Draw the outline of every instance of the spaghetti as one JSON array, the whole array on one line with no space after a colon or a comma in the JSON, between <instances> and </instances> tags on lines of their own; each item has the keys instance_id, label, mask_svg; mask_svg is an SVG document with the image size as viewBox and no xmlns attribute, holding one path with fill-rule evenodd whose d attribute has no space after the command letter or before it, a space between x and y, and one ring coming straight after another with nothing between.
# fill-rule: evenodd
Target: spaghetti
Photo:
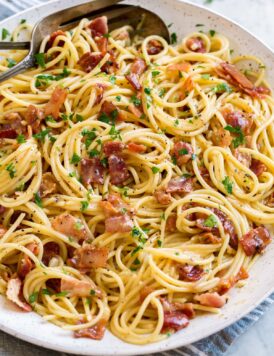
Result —
<instances>
[{"instance_id":1,"label":"spaghetti","mask_svg":"<svg viewBox=\"0 0 274 356\"><path fill-rule=\"evenodd\" d=\"M73 332L76 337L102 338L106 327L115 335L126 342L144 344L158 341L187 326L191 318L204 312L217 313L227 300L227 292L236 284L247 278L250 267L271 240L267 226L274 223L274 126L273 101L265 77L265 68L259 59L251 56L233 57L228 38L213 31L209 33L192 32L177 45L170 45L160 36L151 36L144 39L134 35L132 27L126 26L109 33L105 17L91 21L84 19L73 30L66 32L58 31L45 38L36 57L37 67L0 84L0 190L1 194L0 291L25 311L34 310L46 320ZM27 53L2 52L0 66L2 72L23 58ZM242 72L234 66L251 60L255 68ZM22 24L14 32L15 38L26 25Z\"/></svg>"}]
</instances>

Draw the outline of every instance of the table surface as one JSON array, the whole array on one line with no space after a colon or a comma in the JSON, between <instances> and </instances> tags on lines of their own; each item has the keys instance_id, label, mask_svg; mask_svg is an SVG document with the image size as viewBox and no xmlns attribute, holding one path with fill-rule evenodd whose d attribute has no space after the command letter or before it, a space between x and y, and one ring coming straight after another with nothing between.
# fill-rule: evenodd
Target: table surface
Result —
<instances>
[{"instance_id":1,"label":"table surface","mask_svg":"<svg viewBox=\"0 0 274 356\"><path fill-rule=\"evenodd\" d=\"M206 6L232 19L245 27L266 43L269 46L274 50L274 27L273 23L274 7L274 0L189 0L197 4L204 4L207 2ZM225 356L241 356L245 355L267 356L273 355L274 343L273 331L274 325L274 304L261 319L234 343ZM16 344L11 336L5 335L0 344L1 356L8 355L6 356L19 355L21 353ZM41 351L37 347L26 344L24 355L28 356L39 355ZM6 347L8 343L14 345L13 352L10 353L11 349ZM51 351L50 356L57 356L57 353Z\"/></svg>"},{"instance_id":2,"label":"table surface","mask_svg":"<svg viewBox=\"0 0 274 356\"><path fill-rule=\"evenodd\" d=\"M273 20L274 12L274 0L214 0L206 6L232 19L242 25L262 40L274 50L274 24ZM262 318L234 343L229 349L225 356L254 356L269 356L274 354L274 339L273 335L274 323L274 304ZM204 4L206 0L191 0L191 2L198 4Z\"/></svg>"}]
</instances>

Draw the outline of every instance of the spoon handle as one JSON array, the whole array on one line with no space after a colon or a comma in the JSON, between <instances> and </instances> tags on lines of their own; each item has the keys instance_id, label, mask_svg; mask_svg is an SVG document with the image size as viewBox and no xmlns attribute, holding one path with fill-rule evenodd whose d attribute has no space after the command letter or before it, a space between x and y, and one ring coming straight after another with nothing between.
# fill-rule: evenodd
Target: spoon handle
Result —
<instances>
[{"instance_id":1,"label":"spoon handle","mask_svg":"<svg viewBox=\"0 0 274 356\"><path fill-rule=\"evenodd\" d=\"M2 50L9 49L16 49L21 50L30 49L31 42L1 42L0 40L0 49L4 49Z\"/></svg>"}]
</instances>

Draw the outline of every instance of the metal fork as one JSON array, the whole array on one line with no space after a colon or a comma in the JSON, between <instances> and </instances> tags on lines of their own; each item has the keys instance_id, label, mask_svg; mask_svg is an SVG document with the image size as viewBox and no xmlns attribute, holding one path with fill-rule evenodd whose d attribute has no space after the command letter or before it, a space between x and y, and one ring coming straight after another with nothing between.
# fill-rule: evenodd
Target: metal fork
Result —
<instances>
[{"instance_id":1,"label":"metal fork","mask_svg":"<svg viewBox=\"0 0 274 356\"><path fill-rule=\"evenodd\" d=\"M30 42L0 42L0 49L11 49L24 50L29 49L29 53L23 60L13 67L0 75L0 83L30 68L35 66L35 55L39 50L41 42L46 36L59 29L66 31L76 26L83 17L93 19L99 16L107 16L110 30L126 25L131 25L134 29L142 20L142 26L141 30L144 37L154 34L161 36L169 42L170 38L168 28L160 17L153 13L145 9L138 6L128 5L114 5L122 0L96 0L91 2L65 9L50 15L44 18L35 25L33 29Z\"/></svg>"}]
</instances>

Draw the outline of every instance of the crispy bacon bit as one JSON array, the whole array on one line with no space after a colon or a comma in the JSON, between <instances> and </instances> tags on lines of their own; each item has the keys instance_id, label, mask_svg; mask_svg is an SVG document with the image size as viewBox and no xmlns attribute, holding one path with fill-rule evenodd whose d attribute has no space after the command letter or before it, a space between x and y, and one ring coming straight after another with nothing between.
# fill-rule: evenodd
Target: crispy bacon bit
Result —
<instances>
[{"instance_id":1,"label":"crispy bacon bit","mask_svg":"<svg viewBox=\"0 0 274 356\"><path fill-rule=\"evenodd\" d=\"M129 142L127 145L127 149L132 152L137 153L142 153L146 152L147 147L146 146L142 144L138 144L133 142Z\"/></svg>"},{"instance_id":2,"label":"crispy bacon bit","mask_svg":"<svg viewBox=\"0 0 274 356\"><path fill-rule=\"evenodd\" d=\"M123 121L124 117L124 116L121 110L115 105L112 102L108 101L104 101L101 108L100 113L103 113L107 115L112 121L117 121L115 120L122 121Z\"/></svg>"},{"instance_id":3,"label":"crispy bacon bit","mask_svg":"<svg viewBox=\"0 0 274 356\"><path fill-rule=\"evenodd\" d=\"M265 204L270 207L274 207L274 191L273 193L269 195L266 199Z\"/></svg>"},{"instance_id":4,"label":"crispy bacon bit","mask_svg":"<svg viewBox=\"0 0 274 356\"><path fill-rule=\"evenodd\" d=\"M33 262L30 257L26 254L24 254L20 261L19 260L17 271L18 276L22 279L24 279L26 276L32 269L34 265Z\"/></svg>"},{"instance_id":5,"label":"crispy bacon bit","mask_svg":"<svg viewBox=\"0 0 274 356\"><path fill-rule=\"evenodd\" d=\"M194 52L200 53L204 53L206 52L206 48L204 43L202 39L198 37L191 37L193 38L189 38L186 43L187 48Z\"/></svg>"},{"instance_id":6,"label":"crispy bacon bit","mask_svg":"<svg viewBox=\"0 0 274 356\"><path fill-rule=\"evenodd\" d=\"M53 92L49 101L46 105L45 108L45 116L52 115L56 120L59 116L60 110L66 99L67 95L67 91L64 89L60 87L56 87Z\"/></svg>"},{"instance_id":7,"label":"crispy bacon bit","mask_svg":"<svg viewBox=\"0 0 274 356\"><path fill-rule=\"evenodd\" d=\"M5 212L6 208L4 206L0 205L0 214L3 214ZM0 234L0 236L1 236L1 235Z\"/></svg>"},{"instance_id":8,"label":"crispy bacon bit","mask_svg":"<svg viewBox=\"0 0 274 356\"><path fill-rule=\"evenodd\" d=\"M170 215L169 215L166 221L166 231L170 232L174 232L177 231L176 223L177 221L177 216L176 214L172 214Z\"/></svg>"},{"instance_id":9,"label":"crispy bacon bit","mask_svg":"<svg viewBox=\"0 0 274 356\"><path fill-rule=\"evenodd\" d=\"M223 226L225 233L228 233L230 237L230 246L235 249L237 248L238 244L238 239L234 226L232 222L227 216L225 213L218 209L214 208L212 209L211 209L214 213L220 220ZM218 227L209 227L204 225L204 223L206 219L206 217L201 217L197 219L196 223L197 227L205 231L211 232L216 235L219 236L219 231Z\"/></svg>"},{"instance_id":10,"label":"crispy bacon bit","mask_svg":"<svg viewBox=\"0 0 274 356\"><path fill-rule=\"evenodd\" d=\"M104 173L105 169L100 160L98 157L94 157L90 159L81 159L80 164L80 173L82 181L84 185L88 185L91 183L103 184L104 180Z\"/></svg>"},{"instance_id":11,"label":"crispy bacon bit","mask_svg":"<svg viewBox=\"0 0 274 356\"><path fill-rule=\"evenodd\" d=\"M221 127L215 130L214 131L212 137L212 141L214 145L222 147L229 147L232 141L232 138L229 131L224 129L225 128Z\"/></svg>"},{"instance_id":12,"label":"crispy bacon bit","mask_svg":"<svg viewBox=\"0 0 274 356\"><path fill-rule=\"evenodd\" d=\"M191 193L189 192L193 191L193 180L192 178L178 177L180 178L175 178L170 180L167 187L166 192L169 193L173 194L174 193Z\"/></svg>"},{"instance_id":13,"label":"crispy bacon bit","mask_svg":"<svg viewBox=\"0 0 274 356\"><path fill-rule=\"evenodd\" d=\"M97 37L96 39L96 43L99 50L102 54L105 54L107 51L108 42L108 38L104 37Z\"/></svg>"},{"instance_id":14,"label":"crispy bacon bit","mask_svg":"<svg viewBox=\"0 0 274 356\"><path fill-rule=\"evenodd\" d=\"M15 130L17 134L22 134L26 133L27 128L22 123L23 118L22 117L19 113L15 112L10 113L6 114L5 113L4 119L8 121L8 124L3 126L3 129L11 129Z\"/></svg>"},{"instance_id":15,"label":"crispy bacon bit","mask_svg":"<svg viewBox=\"0 0 274 356\"><path fill-rule=\"evenodd\" d=\"M197 266L193 266L185 264L186 265L178 265L177 267L179 275L179 279L184 281L191 282L195 282L201 279L204 273L204 271L201 267Z\"/></svg>"},{"instance_id":16,"label":"crispy bacon bit","mask_svg":"<svg viewBox=\"0 0 274 356\"><path fill-rule=\"evenodd\" d=\"M187 163L190 160L193 153L193 151L192 146L188 143L181 141L174 143L174 147L171 153L171 154L175 156L177 164L180 166Z\"/></svg>"},{"instance_id":17,"label":"crispy bacon bit","mask_svg":"<svg viewBox=\"0 0 274 356\"><path fill-rule=\"evenodd\" d=\"M57 192L57 183L53 174L49 172L42 174L42 181L39 190L39 194L41 198L43 198L49 195Z\"/></svg>"},{"instance_id":18,"label":"crispy bacon bit","mask_svg":"<svg viewBox=\"0 0 274 356\"><path fill-rule=\"evenodd\" d=\"M225 79L229 82L236 87L249 95L254 98L263 98L265 95L270 93L270 90L267 88L259 86L259 87L254 86L254 85L244 74L239 71L235 65L226 62L222 62L218 68L217 66L215 70L219 76Z\"/></svg>"},{"instance_id":19,"label":"crispy bacon bit","mask_svg":"<svg viewBox=\"0 0 274 356\"><path fill-rule=\"evenodd\" d=\"M108 195L107 201L101 201L100 204L103 209L104 213L106 217L115 216L119 216L122 214L127 213L132 214L134 213L130 206L123 201L120 195L116 194L117 193L113 193Z\"/></svg>"},{"instance_id":20,"label":"crispy bacon bit","mask_svg":"<svg viewBox=\"0 0 274 356\"><path fill-rule=\"evenodd\" d=\"M81 338L83 337L92 339L97 340L101 340L103 337L105 333L107 321L105 320L100 320L97 324L89 328L82 329L77 331L74 331L74 337L77 338Z\"/></svg>"},{"instance_id":21,"label":"crispy bacon bit","mask_svg":"<svg viewBox=\"0 0 274 356\"><path fill-rule=\"evenodd\" d=\"M32 309L30 305L25 302L21 300L21 295L22 281L18 278L12 278L8 281L7 286L7 290L6 292L7 298L18 306L24 311L30 312Z\"/></svg>"},{"instance_id":22,"label":"crispy bacon bit","mask_svg":"<svg viewBox=\"0 0 274 356\"><path fill-rule=\"evenodd\" d=\"M42 259L43 263L47 266L49 265L51 259L56 256L60 255L60 248L58 244L54 242L47 242L43 247L43 255Z\"/></svg>"},{"instance_id":23,"label":"crispy bacon bit","mask_svg":"<svg viewBox=\"0 0 274 356\"><path fill-rule=\"evenodd\" d=\"M108 252L109 252L108 248L104 247L98 247L91 245L84 245L74 251L73 261L75 265L76 268L82 272L89 272L91 269L98 268L106 267L108 256Z\"/></svg>"},{"instance_id":24,"label":"crispy bacon bit","mask_svg":"<svg viewBox=\"0 0 274 356\"><path fill-rule=\"evenodd\" d=\"M199 234L199 239L202 243L211 244L216 244L221 242L221 241L220 237L214 235L210 232L206 232L206 233Z\"/></svg>"},{"instance_id":25,"label":"crispy bacon bit","mask_svg":"<svg viewBox=\"0 0 274 356\"><path fill-rule=\"evenodd\" d=\"M7 229L2 225L0 225L0 238L2 238L5 234L7 231Z\"/></svg>"},{"instance_id":26,"label":"crispy bacon bit","mask_svg":"<svg viewBox=\"0 0 274 356\"><path fill-rule=\"evenodd\" d=\"M171 194L166 192L166 189L164 188L160 188L155 191L154 196L158 203L164 205L169 205L172 200Z\"/></svg>"},{"instance_id":27,"label":"crispy bacon bit","mask_svg":"<svg viewBox=\"0 0 274 356\"><path fill-rule=\"evenodd\" d=\"M228 125L230 125L235 128L239 127L245 134L250 134L251 128L253 124L253 118L249 117L242 112L238 111L232 111L228 109L224 109L222 112L224 118Z\"/></svg>"},{"instance_id":28,"label":"crispy bacon bit","mask_svg":"<svg viewBox=\"0 0 274 356\"><path fill-rule=\"evenodd\" d=\"M53 229L69 237L73 237L77 239L78 241L85 240L88 236L88 232L83 224L80 220L69 214L65 213L59 215L52 220L51 222Z\"/></svg>"},{"instance_id":29,"label":"crispy bacon bit","mask_svg":"<svg viewBox=\"0 0 274 356\"><path fill-rule=\"evenodd\" d=\"M161 333L165 333L169 330L177 331L182 329L188 326L189 324L189 320L187 316L183 312L179 311L173 311L175 312L168 313L164 313L164 319L163 326L161 332Z\"/></svg>"},{"instance_id":30,"label":"crispy bacon bit","mask_svg":"<svg viewBox=\"0 0 274 356\"><path fill-rule=\"evenodd\" d=\"M124 215L118 216L114 216L110 217L105 220L105 226L106 232L110 232L114 233L119 232L124 233L122 232L127 232L131 231L134 226L134 224L132 220L129 215L125 214Z\"/></svg>"},{"instance_id":31,"label":"crispy bacon bit","mask_svg":"<svg viewBox=\"0 0 274 356\"><path fill-rule=\"evenodd\" d=\"M212 293L206 293L196 296L195 299L200 302L201 305L217 308L220 308L224 306L226 302L226 298L223 296L221 296L216 292Z\"/></svg>"},{"instance_id":32,"label":"crispy bacon bit","mask_svg":"<svg viewBox=\"0 0 274 356\"><path fill-rule=\"evenodd\" d=\"M116 60L116 56L113 50L112 49L108 51L108 52L110 56L109 58L101 68L102 71L108 74L110 74L115 73L119 66L118 62Z\"/></svg>"},{"instance_id":33,"label":"crispy bacon bit","mask_svg":"<svg viewBox=\"0 0 274 356\"><path fill-rule=\"evenodd\" d=\"M256 159L252 159L250 168L256 175L257 176L259 177L260 175L266 171L267 171L267 168L265 164L260 161Z\"/></svg>"},{"instance_id":34,"label":"crispy bacon bit","mask_svg":"<svg viewBox=\"0 0 274 356\"><path fill-rule=\"evenodd\" d=\"M167 73L169 76L173 76L175 74L177 77L179 74L179 72L189 72L191 65L190 64L186 62L181 62L183 63L178 63L172 64L168 66L167 67Z\"/></svg>"},{"instance_id":35,"label":"crispy bacon bit","mask_svg":"<svg viewBox=\"0 0 274 356\"><path fill-rule=\"evenodd\" d=\"M31 126L34 133L37 133L39 130L41 122L44 118L44 111L38 108L33 105L29 105L25 114L24 114L27 124Z\"/></svg>"},{"instance_id":36,"label":"crispy bacon bit","mask_svg":"<svg viewBox=\"0 0 274 356\"><path fill-rule=\"evenodd\" d=\"M1 129L0 132L0 139L4 138L15 139L17 137L17 133L14 129L10 128L6 128L8 129Z\"/></svg>"},{"instance_id":37,"label":"crispy bacon bit","mask_svg":"<svg viewBox=\"0 0 274 356\"><path fill-rule=\"evenodd\" d=\"M146 68L146 64L144 60L140 58L136 58L131 67L130 72L127 76L126 74L126 78L133 87L135 90L140 91L142 87L139 80L140 80L140 76L142 75Z\"/></svg>"},{"instance_id":38,"label":"crispy bacon bit","mask_svg":"<svg viewBox=\"0 0 274 356\"><path fill-rule=\"evenodd\" d=\"M140 291L140 301L141 303L145 300L148 295L152 293L155 289L150 286L144 286Z\"/></svg>"},{"instance_id":39,"label":"crispy bacon bit","mask_svg":"<svg viewBox=\"0 0 274 356\"><path fill-rule=\"evenodd\" d=\"M47 50L52 47L54 42L58 36L66 36L65 32L62 31L62 30L58 30L56 31L51 34L46 46L46 50ZM64 44L64 41L63 40L59 40L58 43L61 48Z\"/></svg>"},{"instance_id":40,"label":"crispy bacon bit","mask_svg":"<svg viewBox=\"0 0 274 356\"><path fill-rule=\"evenodd\" d=\"M192 318L196 315L195 314L192 303L171 302L169 302L167 298L163 297L160 297L160 301L163 307L164 312L167 313L171 313L175 311L180 311L185 313L188 318Z\"/></svg>"},{"instance_id":41,"label":"crispy bacon bit","mask_svg":"<svg viewBox=\"0 0 274 356\"><path fill-rule=\"evenodd\" d=\"M117 185L123 184L130 176L128 169L125 162L123 158L117 155L113 154L112 155L108 157L109 170L110 176L110 180L112 184Z\"/></svg>"},{"instance_id":42,"label":"crispy bacon bit","mask_svg":"<svg viewBox=\"0 0 274 356\"><path fill-rule=\"evenodd\" d=\"M94 103L94 105L96 105L100 103L101 103L101 102L103 98L104 90L106 89L106 85L100 83L96 83L95 90L96 88L96 99Z\"/></svg>"},{"instance_id":43,"label":"crispy bacon bit","mask_svg":"<svg viewBox=\"0 0 274 356\"><path fill-rule=\"evenodd\" d=\"M83 297L87 297L91 295L90 293L93 289L96 293L97 286L91 281L85 280L79 280L75 278L69 277L65 277L61 279L61 283L60 290L62 292L68 292L68 296L72 296L70 297L76 296Z\"/></svg>"},{"instance_id":44,"label":"crispy bacon bit","mask_svg":"<svg viewBox=\"0 0 274 356\"><path fill-rule=\"evenodd\" d=\"M149 40L147 51L149 55L156 55L160 53L163 49L163 46L160 41L154 40L154 39L150 41Z\"/></svg>"},{"instance_id":45,"label":"crispy bacon bit","mask_svg":"<svg viewBox=\"0 0 274 356\"><path fill-rule=\"evenodd\" d=\"M107 34L108 32L107 18L106 16L102 16L94 19L88 24L88 27L91 31L92 37L94 37L94 38L98 36L101 37Z\"/></svg>"},{"instance_id":46,"label":"crispy bacon bit","mask_svg":"<svg viewBox=\"0 0 274 356\"><path fill-rule=\"evenodd\" d=\"M250 167L252 158L250 154L248 153L240 152L239 149L235 149L234 154L235 158L241 163L247 167Z\"/></svg>"},{"instance_id":47,"label":"crispy bacon bit","mask_svg":"<svg viewBox=\"0 0 274 356\"><path fill-rule=\"evenodd\" d=\"M101 53L97 53L87 52L81 56L77 63L79 64L86 73L88 73L96 67L103 58L105 56Z\"/></svg>"},{"instance_id":48,"label":"crispy bacon bit","mask_svg":"<svg viewBox=\"0 0 274 356\"><path fill-rule=\"evenodd\" d=\"M241 267L239 271L236 276L232 276L226 279L223 279L219 282L218 287L218 292L221 296L222 295L226 293L239 281L245 279L247 279L249 276L247 272L244 268L245 267Z\"/></svg>"},{"instance_id":49,"label":"crispy bacon bit","mask_svg":"<svg viewBox=\"0 0 274 356\"><path fill-rule=\"evenodd\" d=\"M252 229L244 235L242 237L240 240L240 243L244 251L247 256L253 256L257 253L263 253L266 247L271 241L271 237L269 232L266 228L261 226L254 229Z\"/></svg>"},{"instance_id":50,"label":"crispy bacon bit","mask_svg":"<svg viewBox=\"0 0 274 356\"><path fill-rule=\"evenodd\" d=\"M115 141L111 141L109 142L105 142L103 145L103 151L106 156L109 157L113 154L116 155L120 154L124 150L125 146L126 145L121 142Z\"/></svg>"}]
</instances>

